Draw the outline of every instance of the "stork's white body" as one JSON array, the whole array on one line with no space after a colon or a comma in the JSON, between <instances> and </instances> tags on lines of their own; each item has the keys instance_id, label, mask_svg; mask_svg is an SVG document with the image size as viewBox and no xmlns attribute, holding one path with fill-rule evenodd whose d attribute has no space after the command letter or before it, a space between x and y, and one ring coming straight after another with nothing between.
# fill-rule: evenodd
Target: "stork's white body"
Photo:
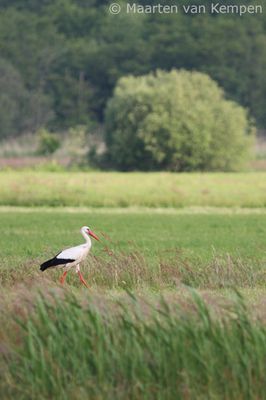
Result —
<instances>
[{"instance_id":1,"label":"stork's white body","mask_svg":"<svg viewBox=\"0 0 266 400\"><path fill-rule=\"evenodd\" d=\"M75 266L78 267L81 262L85 260L90 250L91 246L91 240L89 239L90 243L86 243L81 245L70 248L64 250L55 257L59 260L66 260L64 259L74 260L73 262L69 262L63 265L62 266L62 267L67 269L68 270Z\"/></svg>"}]
</instances>

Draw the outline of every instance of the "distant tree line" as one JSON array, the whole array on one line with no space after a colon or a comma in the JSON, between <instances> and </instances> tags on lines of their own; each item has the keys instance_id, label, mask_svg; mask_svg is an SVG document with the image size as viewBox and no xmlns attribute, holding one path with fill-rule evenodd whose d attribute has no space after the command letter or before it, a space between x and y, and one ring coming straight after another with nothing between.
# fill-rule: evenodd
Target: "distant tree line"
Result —
<instances>
[{"instance_id":1,"label":"distant tree line","mask_svg":"<svg viewBox=\"0 0 266 400\"><path fill-rule=\"evenodd\" d=\"M132 15L124 13L114 16L108 12L108 0L0 0L0 136L15 136L26 130L35 131L38 127L45 126L53 130L62 130L80 124L88 125L93 121L102 122L106 105L118 80L122 77L131 74L135 76L143 75L159 69L165 70L178 69L192 70L206 73L223 88L228 98L238 102L249 109L259 127L266 128L266 15L236 17L228 15L224 16L214 16L208 15L188 16L181 13L174 15ZM138 2L142 4L152 4L150 0ZM242 4L254 1L242 0Z\"/></svg>"}]
</instances>

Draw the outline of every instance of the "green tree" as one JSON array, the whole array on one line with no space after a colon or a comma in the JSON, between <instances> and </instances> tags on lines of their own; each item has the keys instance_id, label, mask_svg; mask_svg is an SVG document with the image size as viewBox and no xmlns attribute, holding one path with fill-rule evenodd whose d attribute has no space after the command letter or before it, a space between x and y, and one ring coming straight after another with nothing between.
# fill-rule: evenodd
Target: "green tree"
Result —
<instances>
[{"instance_id":1,"label":"green tree","mask_svg":"<svg viewBox=\"0 0 266 400\"><path fill-rule=\"evenodd\" d=\"M120 79L116 87L113 98L108 102L106 113L106 141L111 161L115 167L123 170L140 169L167 169L181 171L206 170L238 170L248 157L251 140L252 126L248 119L247 111L236 103L225 99L223 90L208 76L199 72L178 71L174 70L168 73L161 71L137 78L131 76Z\"/></svg>"},{"instance_id":2,"label":"green tree","mask_svg":"<svg viewBox=\"0 0 266 400\"><path fill-rule=\"evenodd\" d=\"M177 14L158 14L146 15L125 13L125 0L119 0L122 6L122 12L118 15L111 15L108 10L111 0L0 0L0 48L1 56L15 67L25 88L52 108L54 114L47 119L50 129L63 129L82 124L88 125L92 119L102 123L104 109L119 78L130 74L137 76L146 74L157 69L170 70L174 68L178 69L195 70L206 73L222 87L229 98L248 108L260 127L266 128L266 73L266 13L239 17L234 15L185 15L181 11ZM194 0L195 4L205 4L209 7L211 0ZM258 0L242 0L243 4L256 4ZM224 4L239 3L239 0L222 0ZM138 0L140 4L153 4L152 0ZM175 0L168 0L167 4L177 4ZM191 0L183 0L182 4L191 4Z\"/></svg>"},{"instance_id":3,"label":"green tree","mask_svg":"<svg viewBox=\"0 0 266 400\"><path fill-rule=\"evenodd\" d=\"M249 108L253 116L261 127L266 127L266 116L265 112L266 100L265 94L266 90L266 80L264 72L266 68L266 14L260 15L246 15L241 17L230 15L211 15L207 14L195 16L190 16L180 13L176 15L152 15L147 22L147 37L151 50L150 65L153 70L158 68L166 70L184 68L190 70L196 70L206 73L221 85L230 98ZM243 0L242 4L258 4L252 0ZM210 1L194 1L194 3L206 4L208 9ZM239 2L230 0L223 0L223 3L239 4ZM182 4L186 2L191 4L191 0L184 0Z\"/></svg>"},{"instance_id":4,"label":"green tree","mask_svg":"<svg viewBox=\"0 0 266 400\"><path fill-rule=\"evenodd\" d=\"M5 137L16 136L26 131L34 131L44 124L46 124L51 116L51 112L48 98L42 92L28 91L25 86L23 81L18 71L10 63L3 59L0 59L0 137L4 138Z\"/></svg>"}]
</instances>

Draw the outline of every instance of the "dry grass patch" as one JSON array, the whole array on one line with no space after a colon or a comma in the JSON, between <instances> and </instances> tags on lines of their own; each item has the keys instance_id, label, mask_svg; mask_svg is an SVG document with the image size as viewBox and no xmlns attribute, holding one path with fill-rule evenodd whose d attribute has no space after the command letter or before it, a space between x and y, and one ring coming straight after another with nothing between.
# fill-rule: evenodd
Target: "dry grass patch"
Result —
<instances>
[{"instance_id":1,"label":"dry grass patch","mask_svg":"<svg viewBox=\"0 0 266 400\"><path fill-rule=\"evenodd\" d=\"M135 289L148 287L153 289L176 288L185 285L196 288L207 289L213 289L265 287L266 277L266 271L262 263L231 256L214 254L210 261L203 261L199 258L189 259L179 250L167 260L162 259L152 262L148 260L139 251L114 253L110 250L106 249L107 254L102 256L90 256L87 262L83 267L84 277L92 287L107 289ZM39 271L39 262L32 260L16 268L5 267L0 270L0 284L4 287L12 287L24 282L30 285L35 282L42 284L52 282L57 283L62 270L52 269L43 273ZM67 274L66 284L76 287L81 286L74 270Z\"/></svg>"}]
</instances>

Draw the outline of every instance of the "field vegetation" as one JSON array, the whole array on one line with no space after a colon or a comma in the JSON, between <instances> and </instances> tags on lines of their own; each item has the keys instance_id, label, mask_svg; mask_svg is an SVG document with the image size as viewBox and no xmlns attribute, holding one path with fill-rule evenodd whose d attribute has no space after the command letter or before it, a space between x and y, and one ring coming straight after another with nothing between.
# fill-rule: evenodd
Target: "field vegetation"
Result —
<instances>
[{"instance_id":1,"label":"field vegetation","mask_svg":"<svg viewBox=\"0 0 266 400\"><path fill-rule=\"evenodd\" d=\"M0 212L1 220L1 229L4 233L0 238L0 246L2 250L2 256L0 276L3 284L19 280L20 276L28 278L32 273L36 276L38 264L42 260L51 256L61 248L68 247L80 242L79 226L87 224L95 230L101 239L100 243L94 243L93 254L89 257L88 264L84 268L85 274L92 275L92 285L111 288L124 288L125 284L131 287L149 286L153 282L160 286L175 285L175 279L195 287L214 287L232 286L235 278L238 286L247 286L246 280L251 283L257 273L256 281L259 285L264 282L258 278L263 272L263 262L265 258L264 248L266 229L266 214L240 215L195 214L191 215L136 212L126 213L122 212L76 212L40 211L36 212L28 210L28 212ZM222 282L227 272L230 276L228 284ZM212 279L218 281L207 283Z\"/></svg>"},{"instance_id":2,"label":"field vegetation","mask_svg":"<svg viewBox=\"0 0 266 400\"><path fill-rule=\"evenodd\" d=\"M0 205L11 206L43 206L47 207L64 206L74 207L78 206L93 207L127 207L170 208L194 206L211 207L238 207L261 208L266 206L266 172L234 173L195 173L191 174L187 173L179 174L163 172L145 174L141 173L95 172L88 173L82 172L76 173L56 172L35 172L31 170L22 172L13 170L0 172Z\"/></svg>"},{"instance_id":3,"label":"field vegetation","mask_svg":"<svg viewBox=\"0 0 266 400\"><path fill-rule=\"evenodd\" d=\"M126 13L126 0L119 0L122 12L114 16L110 10L110 0L0 0L0 319L0 399L7 400L140 400L256 400L265 398L266 354L266 182L264 140L257 140L257 149L252 148L253 132L263 137L266 127L265 100L266 39L265 15L221 15L182 13L172 14ZM65 248L81 243L79 227L89 225L100 237L81 268L90 288L82 287L75 271L69 272L64 286L59 285L60 269L40 271L39 265ZM147 0L139 0L138 5L147 4ZM192 0L182 0L187 6Z\"/></svg>"},{"instance_id":4,"label":"field vegetation","mask_svg":"<svg viewBox=\"0 0 266 400\"><path fill-rule=\"evenodd\" d=\"M65 398L78 399L198 399L213 398L230 399L263 398L265 389L265 348L266 332L264 322L250 318L242 301L235 304L220 305L218 315L216 310L195 294L193 299L187 299L170 304L164 300L140 307L141 301L132 295L112 303L104 302L94 296L84 296L82 301L72 294L59 292L50 295L50 300L43 296L35 299L34 312L28 311L18 317L20 351L5 355L9 369L2 371L2 394L7 398L34 399ZM8 341L12 346L18 346L11 334Z\"/></svg>"},{"instance_id":5,"label":"field vegetation","mask_svg":"<svg viewBox=\"0 0 266 400\"><path fill-rule=\"evenodd\" d=\"M2 207L0 211L1 227L0 243L1 251L0 285L1 289L0 345L1 359L0 393L3 399L88 399L140 399L203 399L207 398L228 399L263 398L264 389L266 324L264 308L265 294L265 249L266 215L262 209L241 211L197 208L193 212L189 207L179 211L171 209L90 209L22 208ZM91 289L82 288L74 271L68 274L65 289L57 283L62 271L39 272L40 262L56 253L60 249L80 242L79 227L85 223L92 227L100 237L100 242L94 242L92 252L82 269Z\"/></svg>"}]
</instances>

